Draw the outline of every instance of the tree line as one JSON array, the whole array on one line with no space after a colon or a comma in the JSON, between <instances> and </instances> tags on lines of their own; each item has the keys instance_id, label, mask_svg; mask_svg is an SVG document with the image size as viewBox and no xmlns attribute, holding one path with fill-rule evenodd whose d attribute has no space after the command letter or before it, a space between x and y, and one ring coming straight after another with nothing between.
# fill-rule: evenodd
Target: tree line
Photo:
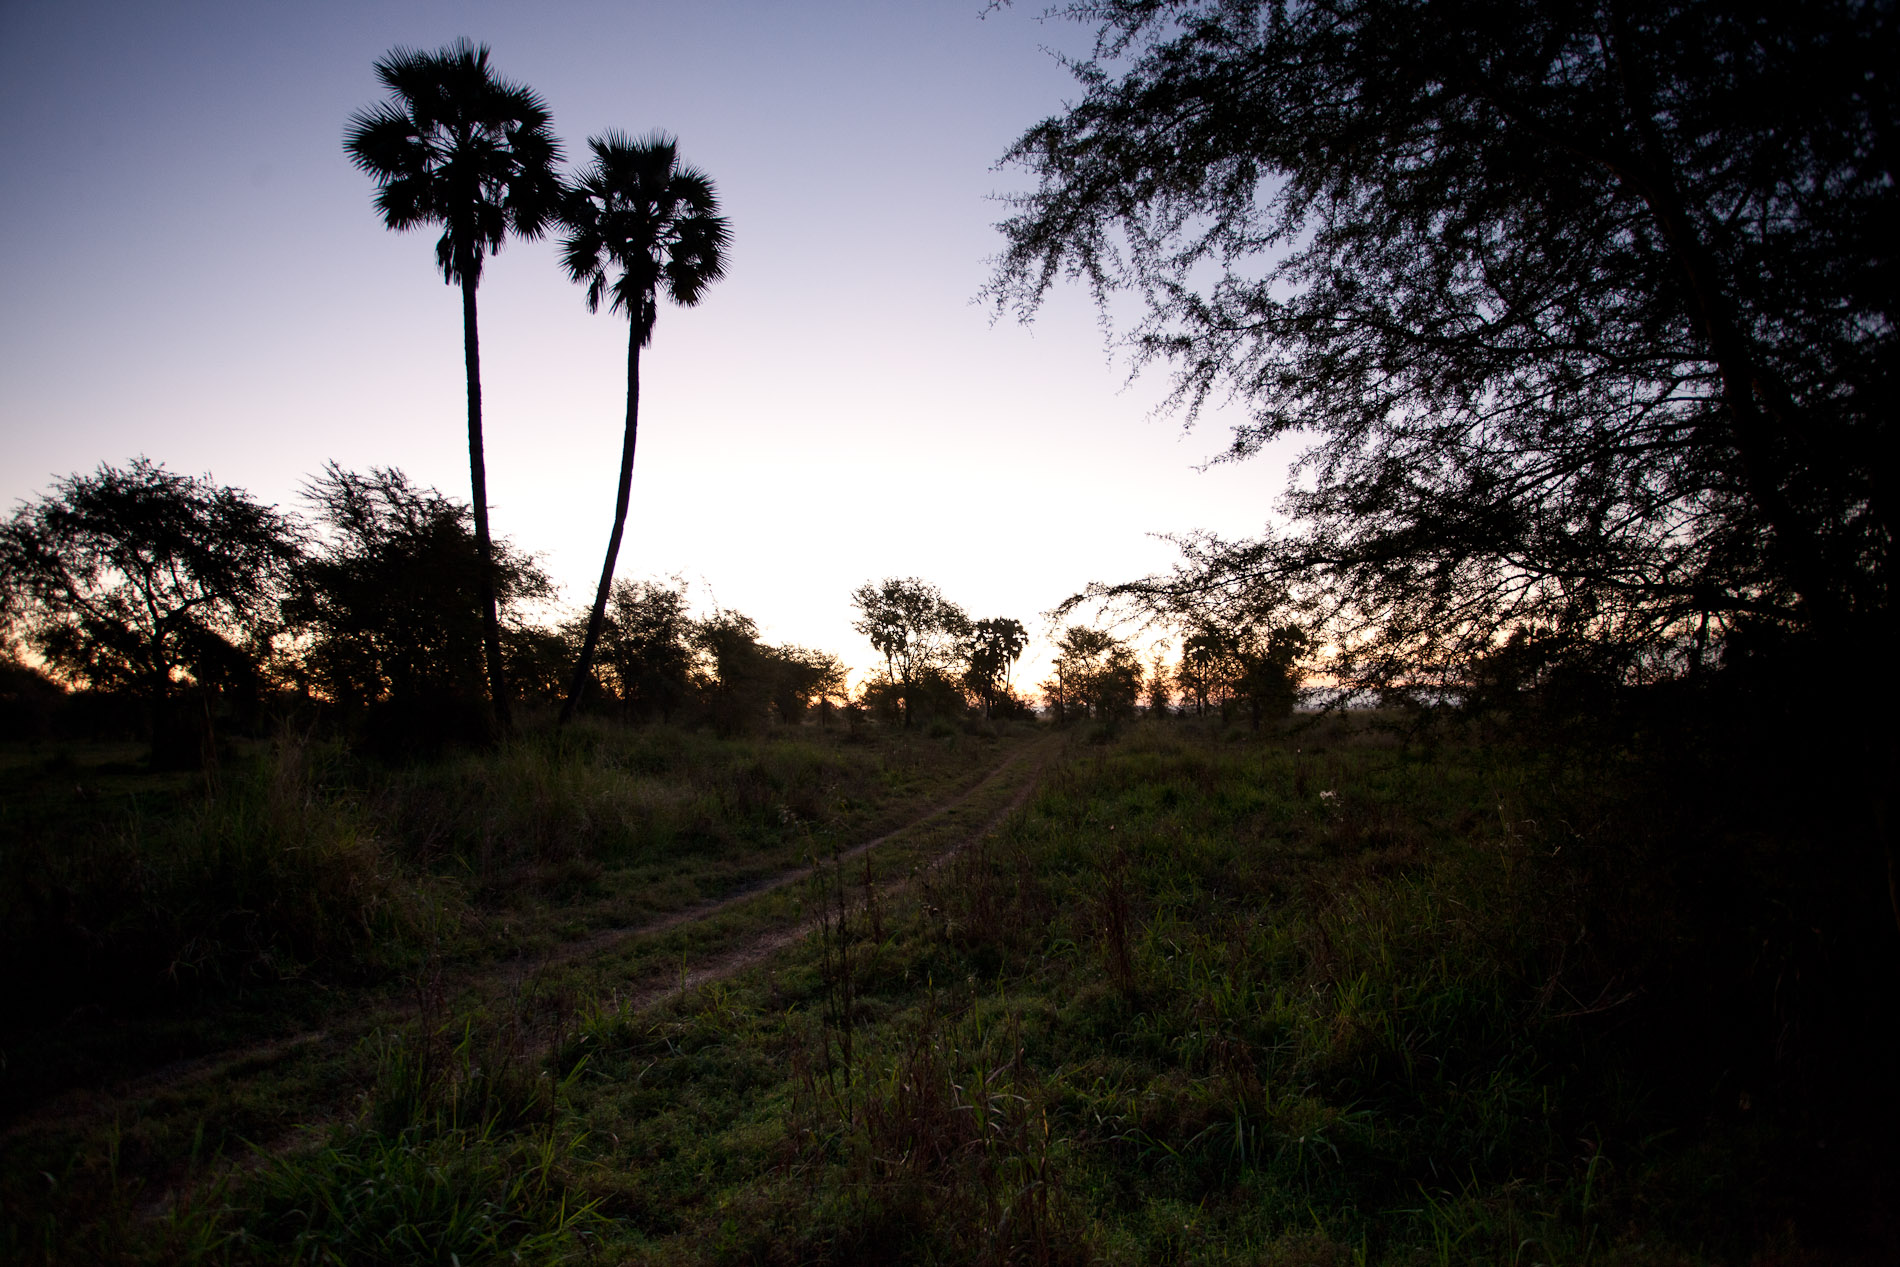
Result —
<instances>
[{"instance_id":1,"label":"tree line","mask_svg":"<svg viewBox=\"0 0 1900 1267\"><path fill-rule=\"evenodd\" d=\"M602 610L537 622L556 594L535 558L504 537L490 539L486 566L471 507L388 468L355 473L331 464L303 487L308 515L282 511L207 476L180 475L143 459L67 478L0 524L0 632L32 653L61 686L135 706L159 762L189 765L204 759L220 727L257 727L276 703L319 707L341 727L395 753L493 733L488 701L486 605L495 602L498 642L516 699L560 706L570 697L572 665L590 635L598 652L581 695L587 707L631 720L681 720L737 731L772 715L795 722L811 707L846 705L845 667L832 653L764 642L753 619L730 608L694 613L683 582L617 582ZM9 670L17 683L33 674L17 657Z\"/></svg>"},{"instance_id":2,"label":"tree line","mask_svg":"<svg viewBox=\"0 0 1900 1267\"><path fill-rule=\"evenodd\" d=\"M914 577L867 582L850 595L855 627L883 660L853 692L843 662L830 651L766 642L752 617L722 606L697 614L683 580L616 581L598 608L547 618L556 590L533 556L504 537L490 538L487 567L470 507L391 468L354 472L332 463L302 487L307 513L286 512L205 476L182 475L142 458L68 477L0 523L0 633L32 654L62 687L136 706L160 761L186 765L204 758L220 727L257 728L275 704L319 708L339 726L395 753L491 734L485 606L492 597L512 701L589 711L633 722L689 722L735 732L766 721L874 715L908 727L916 717L1029 717L1038 704L1013 678L1032 637L1018 618L973 618L932 584ZM1054 669L1038 689L1057 722L1170 713L1176 699L1196 714L1246 712L1255 726L1292 710L1310 640L1296 628L1203 625L1189 631L1175 667L1156 653L1144 667L1129 642L1107 631L1073 624L1054 639ZM575 691L571 667L591 639L586 681ZM33 676L17 655L10 669L17 682Z\"/></svg>"}]
</instances>

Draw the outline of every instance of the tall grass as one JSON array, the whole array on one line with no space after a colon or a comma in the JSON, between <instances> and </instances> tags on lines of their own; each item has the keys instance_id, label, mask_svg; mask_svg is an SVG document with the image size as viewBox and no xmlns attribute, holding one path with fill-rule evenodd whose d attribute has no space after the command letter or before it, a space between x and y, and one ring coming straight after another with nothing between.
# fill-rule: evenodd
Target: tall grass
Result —
<instances>
[{"instance_id":1,"label":"tall grass","mask_svg":"<svg viewBox=\"0 0 1900 1267\"><path fill-rule=\"evenodd\" d=\"M854 745L822 732L784 731L740 740L666 727L632 728L587 721L563 731L530 732L496 748L393 769L362 760L339 745L289 733L226 764L210 786L117 772L118 792L107 797L55 762L14 775L18 798L0 810L0 942L12 962L35 963L36 972L7 976L4 1026L36 1025L93 1005L146 1008L216 990L300 977L333 983L383 976L454 944L492 905L524 907L543 920L551 902L616 898L622 921L658 903L698 901L798 862L811 839L876 825L883 807L922 793L984 760L980 750L948 755L944 745L895 737Z\"/></svg>"},{"instance_id":2,"label":"tall grass","mask_svg":"<svg viewBox=\"0 0 1900 1267\"><path fill-rule=\"evenodd\" d=\"M401 870L386 833L359 802L326 789L324 766L333 753L288 734L204 793L173 791L101 804L43 803L21 814L5 848L0 885L0 921L10 962L36 964L32 974L9 974L8 1020L12 1025L108 999L123 1006L170 994L301 974L316 965L345 974L371 964L380 948L403 939L416 928L428 898Z\"/></svg>"},{"instance_id":3,"label":"tall grass","mask_svg":"<svg viewBox=\"0 0 1900 1267\"><path fill-rule=\"evenodd\" d=\"M1834 1100L1794 1093L1817 1065L1776 1063L1804 1042L1774 1022L1822 1015L1774 1001L1783 981L1687 935L1750 909L1756 938L1786 895L1744 868L1718 892L1679 883L1657 859L1712 849L1624 754L1580 776L1521 752L1447 740L1425 749L1359 719L1261 739L1192 726L1131 725L1106 742L1075 741L1020 817L891 894L833 862L816 869L806 910L825 913L809 942L756 971L638 1012L580 999L549 1045L491 1018L452 1023L433 1013L384 1050L377 1086L351 1124L231 1192L212 1236L191 1234L263 1260L432 1261L438 1244L471 1256L677 1263L1645 1263L1879 1261L1894 1240L1876 1221L1894 1173L1879 1151L1895 1116L1891 1080L1865 1075L1897 1058L1890 1000L1866 999L1861 1053L1840 1059ZM726 797L736 839L763 832L797 789L852 779L804 756L733 758L707 740L692 794ZM502 787L554 786L605 822L627 791L560 763L614 761L629 772L666 754L583 736L600 756L520 752L479 768ZM414 803L436 805L438 773L403 784ZM473 856L456 827L429 864ZM521 845L495 868L538 866L536 848ZM1684 1004L1699 986L1733 1012Z\"/></svg>"},{"instance_id":4,"label":"tall grass","mask_svg":"<svg viewBox=\"0 0 1900 1267\"><path fill-rule=\"evenodd\" d=\"M229 1239L245 1258L286 1262L455 1264L494 1261L540 1261L569 1255L584 1247L602 1225L596 1202L574 1192L576 1173L586 1168L587 1133L569 1110L568 1095L581 1066L558 1073L535 1064L510 1030L479 1032L470 1024L456 1034L438 1025L408 1043L391 1035L381 1048L377 1081L357 1120L335 1130L318 1147L275 1158L236 1197L248 1211Z\"/></svg>"}]
</instances>

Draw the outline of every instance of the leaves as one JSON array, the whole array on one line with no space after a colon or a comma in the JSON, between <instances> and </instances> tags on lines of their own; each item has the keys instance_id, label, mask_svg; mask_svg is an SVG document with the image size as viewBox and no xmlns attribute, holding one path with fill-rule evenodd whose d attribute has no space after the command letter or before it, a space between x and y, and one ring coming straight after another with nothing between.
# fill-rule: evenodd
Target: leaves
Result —
<instances>
[{"instance_id":1,"label":"leaves","mask_svg":"<svg viewBox=\"0 0 1900 1267\"><path fill-rule=\"evenodd\" d=\"M1476 654L1502 629L1540 624L1618 651L1629 673L1681 669L1743 621L1768 621L1872 640L1887 611L1891 523L1879 491L1893 479L1885 370L1894 356L1893 267L1878 223L1893 219L1894 26L1875 6L1817 4L1795 11L1689 1L1633 9L1569 3L1493 6L1340 0L1294 5L1172 2L1074 6L1070 15L1100 23L1096 58L1075 65L1084 99L1026 132L1007 156L1036 175L1037 189L1015 198L990 298L1027 315L1058 279L1141 294L1148 312L1128 337L1136 361L1170 364L1182 408L1233 398L1247 413L1224 457L1243 458L1290 431L1315 436L1282 507L1296 527L1248 543L1192 538L1176 574L1096 592L1162 609L1229 604L1263 592L1324 614L1367 676Z\"/></svg>"},{"instance_id":2,"label":"leaves","mask_svg":"<svg viewBox=\"0 0 1900 1267\"><path fill-rule=\"evenodd\" d=\"M398 46L375 64L390 99L352 115L344 145L354 165L378 181L376 205L390 230L404 230L434 223L444 227L435 252L445 283L478 285L485 256L497 252L508 234L537 238L559 209L560 187L554 169L562 154L545 103L533 91L494 76L489 67L489 49L464 39L431 54Z\"/></svg>"},{"instance_id":3,"label":"leaves","mask_svg":"<svg viewBox=\"0 0 1900 1267\"><path fill-rule=\"evenodd\" d=\"M68 680L102 689L124 688L152 699L165 696L185 677L208 684L256 673L256 661L274 630L275 604L301 551L301 530L277 511L207 477L181 476L140 457L124 469L103 465L93 475L73 475L56 483L54 492L20 508L0 529L0 589L6 626Z\"/></svg>"}]
</instances>

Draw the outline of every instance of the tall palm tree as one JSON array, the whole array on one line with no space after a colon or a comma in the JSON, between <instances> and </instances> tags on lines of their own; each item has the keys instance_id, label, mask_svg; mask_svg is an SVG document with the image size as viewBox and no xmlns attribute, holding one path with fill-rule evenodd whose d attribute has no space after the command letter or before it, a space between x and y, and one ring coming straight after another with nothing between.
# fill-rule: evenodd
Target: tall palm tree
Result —
<instances>
[{"instance_id":1,"label":"tall palm tree","mask_svg":"<svg viewBox=\"0 0 1900 1267\"><path fill-rule=\"evenodd\" d=\"M435 257L446 284L459 285L462 291L469 447L474 523L483 566L479 580L490 696L496 722L505 729L510 719L501 654L484 458L476 293L486 256L498 251L507 235L537 238L558 212L562 190L554 168L561 155L544 101L531 90L498 78L489 67L489 47L464 40L430 53L398 47L374 64L379 79L390 92L389 100L351 116L344 145L354 164L377 181L376 206L392 231L441 224Z\"/></svg>"},{"instance_id":2,"label":"tall palm tree","mask_svg":"<svg viewBox=\"0 0 1900 1267\"><path fill-rule=\"evenodd\" d=\"M603 297L629 320L627 405L615 516L594 604L561 721L570 719L588 683L628 512L638 424L640 350L651 340L660 291L682 307L697 304L707 287L723 277L730 226L719 213L713 183L702 171L679 164L676 139L659 132L637 141L615 131L588 141L595 157L570 189L564 214L568 229L563 245L563 262L572 279L585 286L588 309L596 312Z\"/></svg>"}]
</instances>

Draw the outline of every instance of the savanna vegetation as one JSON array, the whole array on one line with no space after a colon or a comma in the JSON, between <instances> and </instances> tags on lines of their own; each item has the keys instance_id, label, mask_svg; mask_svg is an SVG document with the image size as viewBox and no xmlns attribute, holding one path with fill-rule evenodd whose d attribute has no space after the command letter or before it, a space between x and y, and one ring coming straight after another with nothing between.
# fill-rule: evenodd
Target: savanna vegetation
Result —
<instances>
[{"instance_id":1,"label":"savanna vegetation","mask_svg":"<svg viewBox=\"0 0 1900 1267\"><path fill-rule=\"evenodd\" d=\"M1015 200L990 294L1025 316L1065 276L1146 306L1131 351L1175 368L1179 404L1239 403L1234 460L1292 432L1314 439L1271 533L1248 541L1189 536L1169 574L1093 584L1050 615L1051 670L1032 695L1014 678L1032 637L1020 619L972 616L923 578L885 577L840 597L877 658L855 682L834 653L767 642L758 623L665 580L617 580L639 420L639 368L661 295L689 307L723 274L730 227L671 137L600 136L570 182L544 106L468 44L378 62L390 100L352 119L347 144L391 229L441 225L436 264L464 298L472 504L383 470L322 469L289 510L144 460L70 477L0 525L0 611L15 652L0 681L0 929L10 966L0 1018L0 1252L18 1262L287 1263L1880 1263L1899 1257L1900 891L1893 834L1891 550L1895 29L1890 5L1139 2L1062 9L1097 31L1075 101L1013 147L1037 187ZM564 613L535 557L487 524L475 298L483 261L509 237L553 231L569 276L629 319L627 418L607 561L588 608Z\"/></svg>"}]
</instances>

